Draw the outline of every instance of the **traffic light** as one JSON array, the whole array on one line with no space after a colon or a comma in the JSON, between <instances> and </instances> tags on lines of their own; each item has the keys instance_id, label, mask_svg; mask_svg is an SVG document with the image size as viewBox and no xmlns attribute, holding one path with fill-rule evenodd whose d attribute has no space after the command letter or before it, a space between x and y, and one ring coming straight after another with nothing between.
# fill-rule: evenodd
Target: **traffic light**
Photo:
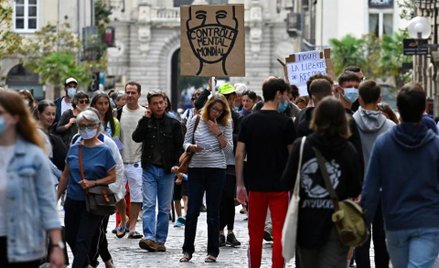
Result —
<instances>
[{"instance_id":1,"label":"traffic light","mask_svg":"<svg viewBox=\"0 0 439 268\"><path fill-rule=\"evenodd\" d=\"M106 27L105 30L103 37L103 41L107 46L108 47L114 47L115 45L115 28L113 27Z\"/></svg>"}]
</instances>

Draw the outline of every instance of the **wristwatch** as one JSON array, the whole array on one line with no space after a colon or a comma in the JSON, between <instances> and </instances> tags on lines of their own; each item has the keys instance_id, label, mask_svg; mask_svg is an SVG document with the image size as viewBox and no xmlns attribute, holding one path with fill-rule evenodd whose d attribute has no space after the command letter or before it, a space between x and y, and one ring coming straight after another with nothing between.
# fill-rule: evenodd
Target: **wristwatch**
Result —
<instances>
[{"instance_id":1,"label":"wristwatch","mask_svg":"<svg viewBox=\"0 0 439 268\"><path fill-rule=\"evenodd\" d=\"M64 242L60 240L58 243L52 243L51 246L54 247L58 247L63 250L64 248L65 250L65 244Z\"/></svg>"}]
</instances>

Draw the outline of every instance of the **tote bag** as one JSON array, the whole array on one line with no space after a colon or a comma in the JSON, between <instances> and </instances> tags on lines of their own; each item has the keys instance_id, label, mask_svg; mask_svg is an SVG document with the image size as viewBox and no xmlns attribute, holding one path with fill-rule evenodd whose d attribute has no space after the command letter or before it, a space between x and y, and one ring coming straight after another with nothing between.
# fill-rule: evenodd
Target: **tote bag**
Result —
<instances>
[{"instance_id":1,"label":"tote bag","mask_svg":"<svg viewBox=\"0 0 439 268\"><path fill-rule=\"evenodd\" d=\"M295 255L296 250L297 232L300 196L299 197L300 189L300 177L302 160L303 150L306 138L306 136L301 139L299 160L294 188L292 196L289 205L286 217L282 231L282 255L286 263L290 261Z\"/></svg>"}]
</instances>

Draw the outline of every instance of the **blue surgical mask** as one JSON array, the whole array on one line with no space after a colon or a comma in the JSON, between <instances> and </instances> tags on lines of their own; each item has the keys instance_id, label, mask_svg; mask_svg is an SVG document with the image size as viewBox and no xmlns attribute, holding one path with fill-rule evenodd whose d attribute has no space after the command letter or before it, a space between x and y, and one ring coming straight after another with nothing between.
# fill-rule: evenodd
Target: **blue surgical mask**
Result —
<instances>
[{"instance_id":1,"label":"blue surgical mask","mask_svg":"<svg viewBox=\"0 0 439 268\"><path fill-rule=\"evenodd\" d=\"M76 93L76 88L72 87L70 88L68 88L67 93L68 97L73 98Z\"/></svg>"},{"instance_id":2,"label":"blue surgical mask","mask_svg":"<svg viewBox=\"0 0 439 268\"><path fill-rule=\"evenodd\" d=\"M359 93L358 89L354 88L345 88L344 91L344 99L351 104L353 103L358 99Z\"/></svg>"},{"instance_id":3,"label":"blue surgical mask","mask_svg":"<svg viewBox=\"0 0 439 268\"><path fill-rule=\"evenodd\" d=\"M6 123L3 116L0 116L0 134L3 134L6 130Z\"/></svg>"},{"instance_id":4,"label":"blue surgical mask","mask_svg":"<svg viewBox=\"0 0 439 268\"><path fill-rule=\"evenodd\" d=\"M285 100L279 104L278 107L278 111L282 113L283 112L288 108L288 102L289 101Z\"/></svg>"}]
</instances>

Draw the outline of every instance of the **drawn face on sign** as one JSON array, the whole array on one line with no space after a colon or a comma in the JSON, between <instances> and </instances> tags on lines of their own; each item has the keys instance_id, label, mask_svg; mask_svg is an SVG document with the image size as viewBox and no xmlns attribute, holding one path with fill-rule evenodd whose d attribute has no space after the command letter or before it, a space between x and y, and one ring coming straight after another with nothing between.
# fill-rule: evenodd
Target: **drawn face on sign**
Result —
<instances>
[{"instance_id":1,"label":"drawn face on sign","mask_svg":"<svg viewBox=\"0 0 439 268\"><path fill-rule=\"evenodd\" d=\"M222 69L227 76L226 66L225 62L235 43L238 32L238 21L235 14L235 6L230 6L224 6L220 9L204 9L200 6L189 7L189 18L186 23L188 39L193 52L200 62L199 68L197 74L198 76L200 74L203 68L203 63L211 64L222 61Z\"/></svg>"}]
</instances>

